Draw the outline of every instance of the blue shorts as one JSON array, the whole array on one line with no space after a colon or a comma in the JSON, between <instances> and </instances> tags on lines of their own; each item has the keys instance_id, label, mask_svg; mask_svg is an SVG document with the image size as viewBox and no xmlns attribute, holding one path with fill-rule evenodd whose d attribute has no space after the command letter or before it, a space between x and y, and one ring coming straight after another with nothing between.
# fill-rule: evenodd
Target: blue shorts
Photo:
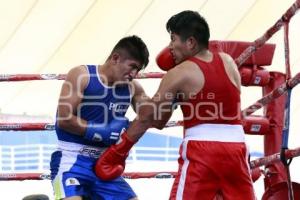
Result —
<instances>
[{"instance_id":1,"label":"blue shorts","mask_svg":"<svg viewBox=\"0 0 300 200\"><path fill-rule=\"evenodd\" d=\"M104 181L98 178L95 174L93 168L99 154L95 148L90 148L82 145L81 149L74 151L74 148L70 148L71 150L65 150L69 147L65 147L64 150L60 149L52 154L50 166L52 183L56 200L59 200L63 198L75 196L81 196L88 197L92 200L127 200L136 197L136 195L132 189L126 181L121 177L119 177L111 181Z\"/></svg>"}]
</instances>

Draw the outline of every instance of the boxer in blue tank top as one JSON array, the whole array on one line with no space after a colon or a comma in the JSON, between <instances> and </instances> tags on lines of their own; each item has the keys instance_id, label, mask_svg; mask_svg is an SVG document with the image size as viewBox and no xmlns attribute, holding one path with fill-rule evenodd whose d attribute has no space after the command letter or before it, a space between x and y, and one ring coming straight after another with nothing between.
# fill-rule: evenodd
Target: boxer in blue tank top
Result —
<instances>
[{"instance_id":1,"label":"boxer in blue tank top","mask_svg":"<svg viewBox=\"0 0 300 200\"><path fill-rule=\"evenodd\" d=\"M97 177L94 172L94 166L96 161L107 148L118 141L121 133L127 128L129 123L125 115L129 106L132 105L135 111L137 105L141 104L148 99L143 89L136 81L132 80L137 74L140 69L147 67L149 54L145 44L138 36L130 36L122 39L118 42L103 65L84 65L76 67L70 70L62 87L57 112L55 125L58 141L58 149L52 154L50 165L52 183L55 195L55 199L76 200L90 199L93 200L120 200L137 199L136 195L129 185L121 176L111 181L104 181Z\"/></svg>"}]
</instances>

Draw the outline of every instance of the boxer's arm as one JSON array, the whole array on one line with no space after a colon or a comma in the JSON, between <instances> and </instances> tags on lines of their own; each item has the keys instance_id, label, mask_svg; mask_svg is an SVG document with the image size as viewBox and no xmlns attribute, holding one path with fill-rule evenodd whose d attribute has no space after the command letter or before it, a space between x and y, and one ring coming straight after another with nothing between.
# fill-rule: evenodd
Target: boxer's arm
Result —
<instances>
[{"instance_id":1,"label":"boxer's arm","mask_svg":"<svg viewBox=\"0 0 300 200\"><path fill-rule=\"evenodd\" d=\"M236 64L230 55L229 55L225 53L220 53L220 55L224 64L225 70L229 78L234 85L240 90L241 90L241 79L240 74L238 70L238 68Z\"/></svg>"},{"instance_id":2,"label":"boxer's arm","mask_svg":"<svg viewBox=\"0 0 300 200\"><path fill-rule=\"evenodd\" d=\"M167 73L163 78L157 91L153 97L147 104L143 104L139 109L138 115L134 121L133 121L128 129L127 133L129 137L133 141L137 141L143 134L148 128L154 127L159 129L163 128L169 119L172 114L173 108L172 110L173 101L176 96L177 92L181 91L182 86L185 82L187 77L181 67L177 67L167 72ZM183 63L179 65L184 65L187 63Z\"/></svg>"},{"instance_id":3,"label":"boxer's arm","mask_svg":"<svg viewBox=\"0 0 300 200\"><path fill-rule=\"evenodd\" d=\"M131 89L133 97L132 98L131 104L133 109L136 113L139 111L140 106L144 104L150 100L150 98L145 92L143 88L139 82L135 80L133 80L132 83L132 89Z\"/></svg>"},{"instance_id":4,"label":"boxer's arm","mask_svg":"<svg viewBox=\"0 0 300 200\"><path fill-rule=\"evenodd\" d=\"M76 116L78 107L81 102L83 96L83 92L88 83L89 79L87 72L86 66L79 66L70 70L67 75L66 79L63 84L60 95L58 104L57 117L57 125L62 129L74 134L83 136L85 132L85 128L87 124L86 121Z\"/></svg>"},{"instance_id":5,"label":"boxer's arm","mask_svg":"<svg viewBox=\"0 0 300 200\"><path fill-rule=\"evenodd\" d=\"M184 74L183 70L180 67L175 69L175 68L170 70L161 82L157 92L156 93L153 97L152 100L156 106L157 110L156 109L155 117L152 122L152 126L158 129L163 129L171 117L176 105L177 101L176 97L178 92L182 91L182 85L185 84L185 76L178 76L178 74ZM180 64L183 65L185 64Z\"/></svg>"},{"instance_id":6,"label":"boxer's arm","mask_svg":"<svg viewBox=\"0 0 300 200\"><path fill-rule=\"evenodd\" d=\"M179 77L176 69L174 73L171 69L164 77L162 80L158 90L152 99L148 101L153 105L145 104L140 107L137 113L138 114L135 120L131 124L127 131L126 131L121 135L121 139L114 145L107 149L97 161L95 165L95 172L97 176L104 180L111 180L116 178L122 174L125 168L125 161L132 147L144 133L147 129L151 127L156 120L155 117L163 113L158 108L163 107L165 103L171 105L173 101L172 98L167 98L166 94L175 96L178 90L180 90L180 86L184 83L185 77L181 77L182 75L181 73ZM167 110L168 115L163 115L162 117L168 116L172 113L172 109Z\"/></svg>"}]
</instances>

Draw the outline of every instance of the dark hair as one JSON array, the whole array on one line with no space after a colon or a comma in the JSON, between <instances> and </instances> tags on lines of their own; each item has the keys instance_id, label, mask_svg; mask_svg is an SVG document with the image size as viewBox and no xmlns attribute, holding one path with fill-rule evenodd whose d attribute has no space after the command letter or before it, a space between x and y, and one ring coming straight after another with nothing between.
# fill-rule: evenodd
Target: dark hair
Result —
<instances>
[{"instance_id":1,"label":"dark hair","mask_svg":"<svg viewBox=\"0 0 300 200\"><path fill-rule=\"evenodd\" d=\"M168 21L166 25L166 28L168 32L177 34L180 36L181 40L185 41L187 39L192 36L193 37L197 40L198 44L203 46L208 49L208 45L210 36L209 26L204 17L202 17L199 13L194 11L186 10L172 16Z\"/></svg>"},{"instance_id":2,"label":"dark hair","mask_svg":"<svg viewBox=\"0 0 300 200\"><path fill-rule=\"evenodd\" d=\"M138 61L142 64L143 68L144 68L148 65L149 59L149 53L148 49L146 45L141 38L135 35L131 36L125 37L118 41L118 42L113 49L112 52L117 52L121 54L125 57L137 60Z\"/></svg>"}]
</instances>

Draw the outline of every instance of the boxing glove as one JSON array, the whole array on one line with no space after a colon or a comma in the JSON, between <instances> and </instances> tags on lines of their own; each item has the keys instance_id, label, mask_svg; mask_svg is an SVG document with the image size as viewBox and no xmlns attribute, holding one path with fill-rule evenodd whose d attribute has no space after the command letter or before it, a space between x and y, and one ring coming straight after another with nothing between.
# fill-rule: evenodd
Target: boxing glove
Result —
<instances>
[{"instance_id":1,"label":"boxing glove","mask_svg":"<svg viewBox=\"0 0 300 200\"><path fill-rule=\"evenodd\" d=\"M119 139L121 133L127 129L129 125L129 123L128 119L124 117L125 118L113 119L108 125L104 126L103 124L95 123L91 121L88 122L86 130L84 136L85 139L92 141L98 142L102 142L105 144L109 146L116 143Z\"/></svg>"},{"instance_id":2,"label":"boxing glove","mask_svg":"<svg viewBox=\"0 0 300 200\"><path fill-rule=\"evenodd\" d=\"M156 62L160 69L164 70L162 71L167 71L171 69L176 65L170 49L169 47L165 47L157 56L156 58Z\"/></svg>"},{"instance_id":3,"label":"boxing glove","mask_svg":"<svg viewBox=\"0 0 300 200\"><path fill-rule=\"evenodd\" d=\"M103 180L111 180L121 176L124 171L125 167L125 162L130 150L135 143L128 136L126 131L124 132L123 132L118 143L109 147L98 159L95 166L94 170L96 175Z\"/></svg>"}]
</instances>

